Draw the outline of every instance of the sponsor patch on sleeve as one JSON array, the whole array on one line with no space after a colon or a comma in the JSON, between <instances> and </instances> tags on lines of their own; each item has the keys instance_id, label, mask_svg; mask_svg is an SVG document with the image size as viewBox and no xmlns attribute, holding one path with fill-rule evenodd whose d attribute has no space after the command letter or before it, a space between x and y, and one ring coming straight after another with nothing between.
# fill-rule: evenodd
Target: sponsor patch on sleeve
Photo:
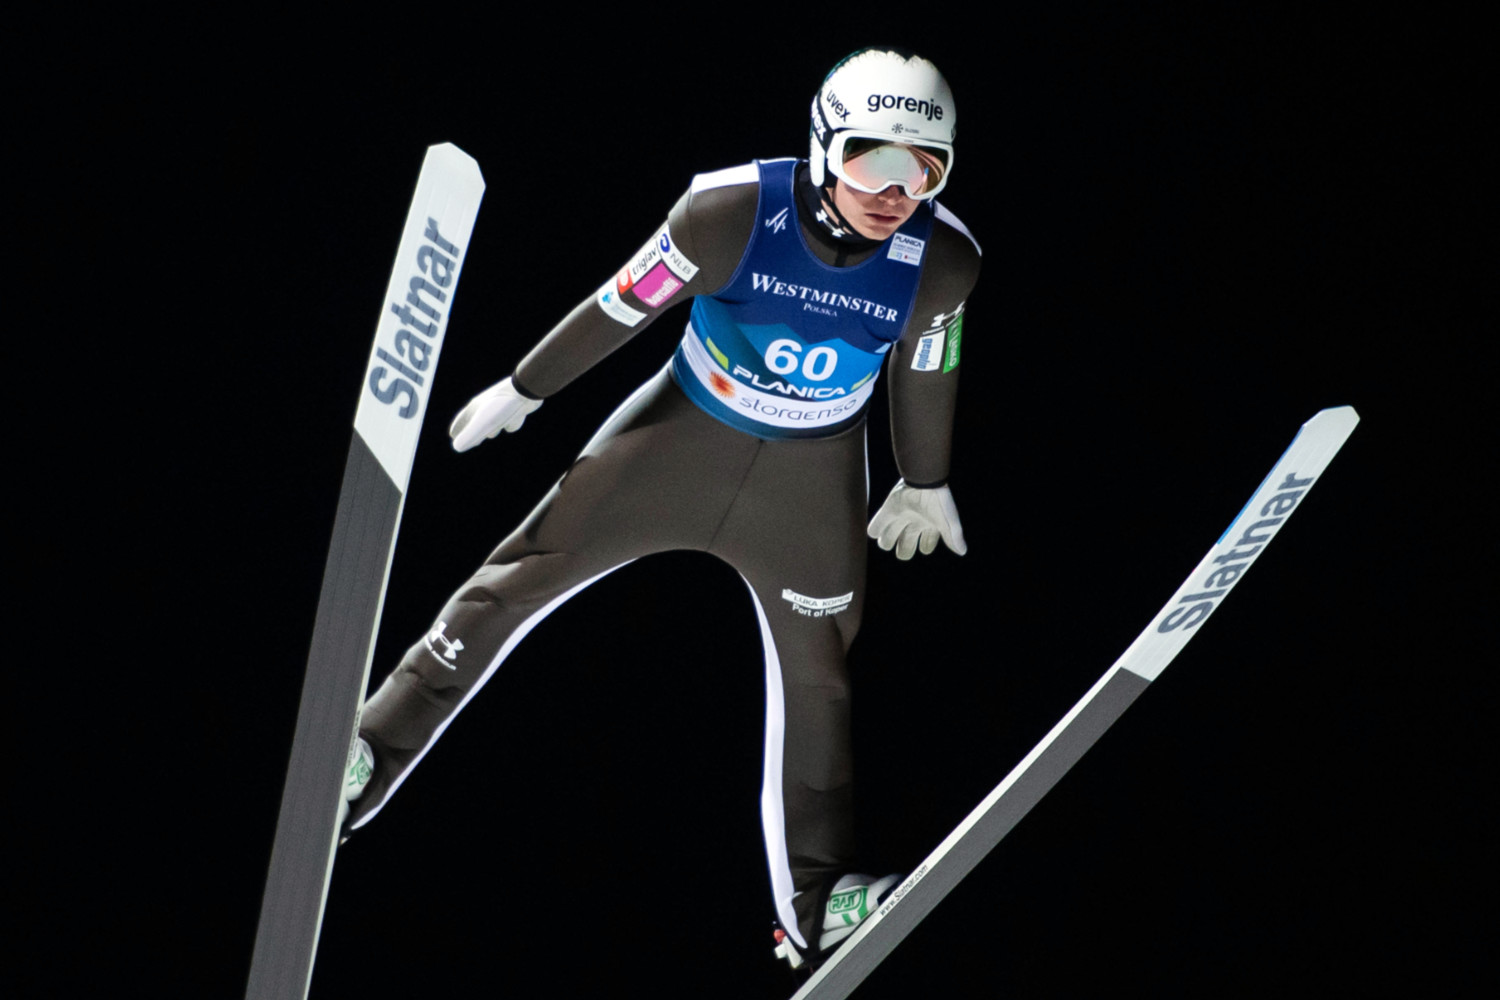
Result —
<instances>
[{"instance_id":1,"label":"sponsor patch on sleeve","mask_svg":"<svg viewBox=\"0 0 1500 1000\"><path fill-rule=\"evenodd\" d=\"M782 599L789 602L798 615L813 617L822 617L836 615L849 607L854 595L852 591L842 595L824 598L811 597L796 592L788 588L783 588Z\"/></svg>"},{"instance_id":2,"label":"sponsor patch on sleeve","mask_svg":"<svg viewBox=\"0 0 1500 1000\"><path fill-rule=\"evenodd\" d=\"M668 224L664 224L655 237L655 245L670 270L685 282L691 280L699 270L698 266L683 255L672 240Z\"/></svg>"},{"instance_id":3,"label":"sponsor patch on sleeve","mask_svg":"<svg viewBox=\"0 0 1500 1000\"><path fill-rule=\"evenodd\" d=\"M638 281L661 260L661 253L657 246L657 236L643 245L620 272L617 278L617 288L622 294Z\"/></svg>"},{"instance_id":4,"label":"sponsor patch on sleeve","mask_svg":"<svg viewBox=\"0 0 1500 1000\"><path fill-rule=\"evenodd\" d=\"M961 335L963 323L963 315L959 314L947 328L948 339L947 348L944 354L943 371L947 373L959 365Z\"/></svg>"},{"instance_id":5,"label":"sponsor patch on sleeve","mask_svg":"<svg viewBox=\"0 0 1500 1000\"><path fill-rule=\"evenodd\" d=\"M890 259L914 265L920 265L925 246L924 240L898 233L893 236L887 256Z\"/></svg>"},{"instance_id":6,"label":"sponsor patch on sleeve","mask_svg":"<svg viewBox=\"0 0 1500 1000\"><path fill-rule=\"evenodd\" d=\"M616 280L616 289L622 295L640 283L649 274L664 264L680 281L660 298L662 302L697 274L699 267L680 252L672 239L668 224L664 224L650 240L638 250L631 260L618 274ZM648 302L647 295L639 288L635 288L637 296L654 307L660 302Z\"/></svg>"},{"instance_id":7,"label":"sponsor patch on sleeve","mask_svg":"<svg viewBox=\"0 0 1500 1000\"><path fill-rule=\"evenodd\" d=\"M672 274L666 263L660 263L635 283L634 289L637 299L654 308L659 307L683 287L684 282Z\"/></svg>"},{"instance_id":8,"label":"sponsor patch on sleeve","mask_svg":"<svg viewBox=\"0 0 1500 1000\"><path fill-rule=\"evenodd\" d=\"M911 369L918 371L936 371L942 366L944 355L943 349L945 334L942 329L934 333L928 334L920 338L912 360Z\"/></svg>"},{"instance_id":9,"label":"sponsor patch on sleeve","mask_svg":"<svg viewBox=\"0 0 1500 1000\"><path fill-rule=\"evenodd\" d=\"M596 300L603 311L614 320L628 326L633 327L646 318L646 314L627 305L621 299L620 294L616 287L616 283L613 279L608 281L599 289Z\"/></svg>"}]
</instances>

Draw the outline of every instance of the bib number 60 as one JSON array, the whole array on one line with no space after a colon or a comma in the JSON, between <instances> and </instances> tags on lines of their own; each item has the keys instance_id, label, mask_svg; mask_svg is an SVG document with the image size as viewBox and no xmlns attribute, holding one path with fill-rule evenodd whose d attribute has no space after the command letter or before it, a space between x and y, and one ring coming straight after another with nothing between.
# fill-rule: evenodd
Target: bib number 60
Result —
<instances>
[{"instance_id":1,"label":"bib number 60","mask_svg":"<svg viewBox=\"0 0 1500 1000\"><path fill-rule=\"evenodd\" d=\"M768 347L764 359L767 366L774 373L784 375L797 370L799 366L798 356L804 348L796 340L782 338L772 341ZM824 381L832 375L837 364L837 352L829 346L820 346L811 349L800 362L801 374L809 381Z\"/></svg>"}]
</instances>

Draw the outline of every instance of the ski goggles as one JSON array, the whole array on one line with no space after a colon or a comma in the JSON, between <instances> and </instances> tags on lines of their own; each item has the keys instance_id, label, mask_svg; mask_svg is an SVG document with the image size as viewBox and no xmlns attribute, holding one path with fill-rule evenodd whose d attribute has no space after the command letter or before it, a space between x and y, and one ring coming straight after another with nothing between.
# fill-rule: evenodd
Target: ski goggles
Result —
<instances>
[{"instance_id":1,"label":"ski goggles","mask_svg":"<svg viewBox=\"0 0 1500 1000\"><path fill-rule=\"evenodd\" d=\"M952 166L953 152L950 144L927 142L899 142L884 134L854 131L835 132L828 151L827 162L833 173L851 187L862 192L876 194L893 185L899 186L909 198L920 200L932 199L945 185Z\"/></svg>"}]
</instances>

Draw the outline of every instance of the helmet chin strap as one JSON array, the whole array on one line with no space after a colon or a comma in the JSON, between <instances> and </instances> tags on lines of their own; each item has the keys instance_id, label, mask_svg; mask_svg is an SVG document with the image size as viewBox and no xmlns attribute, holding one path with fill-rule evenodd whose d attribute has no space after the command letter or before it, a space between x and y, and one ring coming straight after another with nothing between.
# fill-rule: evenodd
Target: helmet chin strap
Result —
<instances>
[{"instance_id":1,"label":"helmet chin strap","mask_svg":"<svg viewBox=\"0 0 1500 1000\"><path fill-rule=\"evenodd\" d=\"M799 201L805 215L818 223L818 229L838 245L849 248L857 248L869 246L880 242L861 235L838 210L834 202L833 193L837 180L830 171L825 171L826 179L825 185L820 188L812 183L809 169L805 164L798 169L796 185Z\"/></svg>"}]
</instances>

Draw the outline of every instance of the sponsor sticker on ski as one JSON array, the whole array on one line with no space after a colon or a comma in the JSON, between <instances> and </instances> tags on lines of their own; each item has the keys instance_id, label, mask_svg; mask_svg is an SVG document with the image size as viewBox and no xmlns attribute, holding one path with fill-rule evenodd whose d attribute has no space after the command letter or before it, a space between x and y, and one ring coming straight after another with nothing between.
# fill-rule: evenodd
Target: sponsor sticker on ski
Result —
<instances>
[{"instance_id":1,"label":"sponsor sticker on ski","mask_svg":"<svg viewBox=\"0 0 1500 1000\"><path fill-rule=\"evenodd\" d=\"M1317 477L1311 475L1299 479L1296 470L1287 473L1284 480L1274 489L1278 491L1258 508L1259 519L1246 526L1238 539L1226 546L1224 541L1260 497L1254 497L1221 538L1215 549L1183 587L1191 593L1181 593L1160 617L1155 631L1164 634L1180 629L1189 630L1198 625L1212 613L1217 603L1246 571Z\"/></svg>"},{"instance_id":2,"label":"sponsor sticker on ski","mask_svg":"<svg viewBox=\"0 0 1500 1000\"><path fill-rule=\"evenodd\" d=\"M906 896L923 878L931 868L932 862L928 861L911 874L886 900L879 909L879 915L883 917L896 907Z\"/></svg>"},{"instance_id":3,"label":"sponsor sticker on ski","mask_svg":"<svg viewBox=\"0 0 1500 1000\"><path fill-rule=\"evenodd\" d=\"M381 310L355 418L355 429L400 491L404 491L455 296L460 273L484 189L484 181L473 158L449 143L432 147L424 159Z\"/></svg>"}]
</instances>

